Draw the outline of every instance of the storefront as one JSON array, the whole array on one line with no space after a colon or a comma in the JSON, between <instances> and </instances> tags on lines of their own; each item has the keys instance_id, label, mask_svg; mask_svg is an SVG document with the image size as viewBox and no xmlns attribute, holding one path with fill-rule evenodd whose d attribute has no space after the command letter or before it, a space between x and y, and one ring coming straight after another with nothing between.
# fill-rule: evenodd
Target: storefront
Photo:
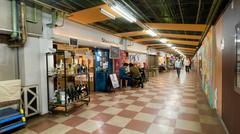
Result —
<instances>
[{"instance_id":1,"label":"storefront","mask_svg":"<svg viewBox=\"0 0 240 134\"><path fill-rule=\"evenodd\" d=\"M112 59L109 58L109 51L108 49L104 49L96 48L94 49L95 61L95 91L109 91L110 89L109 73L110 75L113 71Z\"/></svg>"},{"instance_id":2,"label":"storefront","mask_svg":"<svg viewBox=\"0 0 240 134\"><path fill-rule=\"evenodd\" d=\"M118 59L114 59L113 62L114 68L113 66L114 70L114 74L115 72L118 77L119 75L119 69L123 64L124 63L128 63L129 62L128 59L128 52L127 52L123 50L121 50L120 53L120 57Z\"/></svg>"}]
</instances>

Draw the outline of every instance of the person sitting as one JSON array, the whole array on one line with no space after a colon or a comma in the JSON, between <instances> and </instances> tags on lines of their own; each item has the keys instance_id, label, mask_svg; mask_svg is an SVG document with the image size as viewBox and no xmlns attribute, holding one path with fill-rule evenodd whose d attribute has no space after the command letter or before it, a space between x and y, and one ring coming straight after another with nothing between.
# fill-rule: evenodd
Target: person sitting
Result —
<instances>
[{"instance_id":1,"label":"person sitting","mask_svg":"<svg viewBox=\"0 0 240 134\"><path fill-rule=\"evenodd\" d=\"M119 68L119 75L120 79L125 80L129 81L128 82L128 85L131 86L132 86L132 78L129 76L128 75L126 71L128 66L127 62L126 64L125 62L122 67ZM126 84L125 86L127 86Z\"/></svg>"},{"instance_id":2,"label":"person sitting","mask_svg":"<svg viewBox=\"0 0 240 134\"><path fill-rule=\"evenodd\" d=\"M130 68L130 73L132 78L133 78L134 82L134 84L135 82L138 87L140 85L143 89L144 84L143 86L143 81L141 75L141 74L138 67L135 65L131 63L129 64Z\"/></svg>"}]
</instances>

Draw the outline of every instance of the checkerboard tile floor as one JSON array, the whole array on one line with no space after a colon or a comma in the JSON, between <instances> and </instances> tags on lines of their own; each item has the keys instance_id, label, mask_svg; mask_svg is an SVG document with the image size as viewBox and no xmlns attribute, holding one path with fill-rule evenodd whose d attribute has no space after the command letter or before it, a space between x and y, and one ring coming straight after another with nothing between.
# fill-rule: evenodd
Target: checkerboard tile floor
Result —
<instances>
[{"instance_id":1,"label":"checkerboard tile floor","mask_svg":"<svg viewBox=\"0 0 240 134\"><path fill-rule=\"evenodd\" d=\"M215 113L210 108L204 94L201 90L198 82L193 73L187 74L183 73L180 79L177 78L175 72L174 71L166 73L161 73L158 77L150 78L149 82L145 84L145 88L141 89L122 89L113 93L93 93L91 96L92 102L87 106L80 107L72 112L68 117L60 114L56 115L48 115L31 119L27 127L16 132L20 134L34 134L38 133L45 134L118 134L224 134L224 131Z\"/></svg>"}]
</instances>

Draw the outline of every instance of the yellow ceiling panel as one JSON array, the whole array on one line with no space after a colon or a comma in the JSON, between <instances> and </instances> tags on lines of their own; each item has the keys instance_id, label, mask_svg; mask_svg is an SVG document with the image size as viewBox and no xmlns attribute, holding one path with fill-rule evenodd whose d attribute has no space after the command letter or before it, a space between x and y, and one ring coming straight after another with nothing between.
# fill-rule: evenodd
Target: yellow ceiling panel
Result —
<instances>
[{"instance_id":1,"label":"yellow ceiling panel","mask_svg":"<svg viewBox=\"0 0 240 134\"><path fill-rule=\"evenodd\" d=\"M145 24L154 29L167 30L175 30L190 31L200 31L200 32L204 31L207 25L203 24L178 24L162 23L145 23Z\"/></svg>"},{"instance_id":2,"label":"yellow ceiling panel","mask_svg":"<svg viewBox=\"0 0 240 134\"><path fill-rule=\"evenodd\" d=\"M68 18L69 19L76 22L83 24L90 24L96 22L104 21L110 19L110 18L101 13L100 10L101 8L105 10L110 13L116 17L119 17L119 15L112 10L111 9L107 4L103 4L103 5L98 6L82 10L75 12L71 14L70 15Z\"/></svg>"},{"instance_id":3,"label":"yellow ceiling panel","mask_svg":"<svg viewBox=\"0 0 240 134\"><path fill-rule=\"evenodd\" d=\"M196 46L200 43L197 41L192 41L182 40L168 39L168 43L180 45L191 45ZM140 39L136 39L139 40L136 42L149 41L154 41L160 39L158 38L150 38L146 39L145 37L145 40Z\"/></svg>"},{"instance_id":4,"label":"yellow ceiling panel","mask_svg":"<svg viewBox=\"0 0 240 134\"><path fill-rule=\"evenodd\" d=\"M172 38L192 39L199 39L197 40L201 39L201 35L193 35L177 34L162 33L158 33L159 37ZM117 36L122 37L137 36L143 35L147 35L147 33L143 31L133 31L135 32L130 32L120 33L114 34Z\"/></svg>"},{"instance_id":5,"label":"yellow ceiling panel","mask_svg":"<svg viewBox=\"0 0 240 134\"><path fill-rule=\"evenodd\" d=\"M123 37L136 36L143 35L147 34L143 31L134 31L132 32L128 32L113 34L116 36Z\"/></svg>"}]
</instances>

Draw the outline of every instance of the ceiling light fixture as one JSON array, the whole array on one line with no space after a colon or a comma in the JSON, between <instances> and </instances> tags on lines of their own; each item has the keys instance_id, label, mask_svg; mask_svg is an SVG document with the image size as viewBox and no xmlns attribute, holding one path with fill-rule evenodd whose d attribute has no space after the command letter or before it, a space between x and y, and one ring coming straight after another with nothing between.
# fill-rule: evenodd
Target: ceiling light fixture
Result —
<instances>
[{"instance_id":1,"label":"ceiling light fixture","mask_svg":"<svg viewBox=\"0 0 240 134\"><path fill-rule=\"evenodd\" d=\"M158 40L162 43L167 43L169 41L167 39L163 38L162 38Z\"/></svg>"},{"instance_id":2,"label":"ceiling light fixture","mask_svg":"<svg viewBox=\"0 0 240 134\"><path fill-rule=\"evenodd\" d=\"M169 43L167 44L166 45L166 46L171 47L174 45Z\"/></svg>"},{"instance_id":3,"label":"ceiling light fixture","mask_svg":"<svg viewBox=\"0 0 240 134\"><path fill-rule=\"evenodd\" d=\"M156 34L153 30L149 29L144 31L146 32L146 33L153 37L156 37L157 36L157 32Z\"/></svg>"},{"instance_id":4,"label":"ceiling light fixture","mask_svg":"<svg viewBox=\"0 0 240 134\"><path fill-rule=\"evenodd\" d=\"M132 23L135 22L137 22L137 19L135 18L130 14L123 10L126 10L124 9L118 5L113 5L112 4L111 9L121 16L127 20Z\"/></svg>"},{"instance_id":5,"label":"ceiling light fixture","mask_svg":"<svg viewBox=\"0 0 240 134\"><path fill-rule=\"evenodd\" d=\"M114 15L107 11L102 8L100 8L100 12L106 16L114 20L115 20L116 17Z\"/></svg>"}]
</instances>

